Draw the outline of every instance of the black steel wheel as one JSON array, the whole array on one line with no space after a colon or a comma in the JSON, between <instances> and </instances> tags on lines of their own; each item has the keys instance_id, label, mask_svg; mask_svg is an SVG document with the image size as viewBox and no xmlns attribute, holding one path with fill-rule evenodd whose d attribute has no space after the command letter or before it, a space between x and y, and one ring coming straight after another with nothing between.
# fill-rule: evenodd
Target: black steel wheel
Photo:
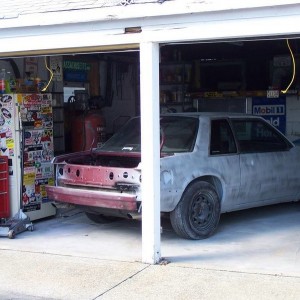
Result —
<instances>
[{"instance_id":1,"label":"black steel wheel","mask_svg":"<svg viewBox=\"0 0 300 300\"><path fill-rule=\"evenodd\" d=\"M214 187L209 183L201 181L198 181L193 183L187 188L182 197L182 198L176 207L170 214L171 223L174 230L181 237L189 239L203 239L212 235L215 231L218 225L220 217L220 201Z\"/></svg>"}]
</instances>

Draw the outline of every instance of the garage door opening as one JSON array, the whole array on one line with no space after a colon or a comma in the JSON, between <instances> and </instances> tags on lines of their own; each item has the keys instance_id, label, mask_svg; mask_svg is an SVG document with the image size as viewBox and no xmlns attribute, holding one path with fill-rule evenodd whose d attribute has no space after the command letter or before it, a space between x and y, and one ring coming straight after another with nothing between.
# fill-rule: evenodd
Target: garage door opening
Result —
<instances>
[{"instance_id":1,"label":"garage door opening","mask_svg":"<svg viewBox=\"0 0 300 300\"><path fill-rule=\"evenodd\" d=\"M161 45L160 52L159 104L161 113L221 111L261 115L291 139L296 140L300 135L300 124L298 116L294 112L299 109L298 96L299 79L293 80L293 69L297 67L299 39L291 39L288 47L286 40L282 40L246 41ZM49 143L53 143L53 155L71 153L75 151L86 150L99 146L111 136L130 118L140 114L140 90L139 51L133 52L80 54L52 56L46 58L40 56L15 58L0 60L0 69L6 72L6 85L10 92L22 94L34 94L40 92L41 86L45 86L50 82L47 92L52 95L53 133ZM45 107L39 106L31 99L25 109L32 110L28 116L32 125L38 124L41 111L46 111ZM25 182L24 203L32 209L38 207L38 203L33 204L26 200L32 190L36 191L36 182L30 181L28 176ZM86 117L90 117L89 121L94 122L94 131L87 142L86 134L81 131L85 126ZM2 127L1 138L2 145L13 145L6 142L10 139L10 132ZM271 110L274 103L282 108L279 112ZM35 152L37 148L30 144L26 151ZM27 162L28 175L34 166ZM287 93L280 92L290 85ZM4 153L11 150L2 146ZM80 171L76 172L76 176L80 177ZM76 149L73 142L76 137L76 144ZM31 187L25 187L28 182ZM46 183L41 181L40 186Z\"/></svg>"}]
</instances>

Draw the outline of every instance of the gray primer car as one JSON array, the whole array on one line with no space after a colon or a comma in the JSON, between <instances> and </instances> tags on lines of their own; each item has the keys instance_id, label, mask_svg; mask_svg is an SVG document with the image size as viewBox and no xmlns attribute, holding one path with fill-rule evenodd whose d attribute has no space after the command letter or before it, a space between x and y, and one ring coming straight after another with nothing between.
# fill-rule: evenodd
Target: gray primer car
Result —
<instances>
[{"instance_id":1,"label":"gray primer car","mask_svg":"<svg viewBox=\"0 0 300 300\"><path fill-rule=\"evenodd\" d=\"M211 113L183 113L162 115L160 120L161 132L160 184L161 192L161 212L170 213L171 223L176 233L183 238L200 239L208 237L214 233L217 227L221 213L277 203L298 200L300 193L299 178L300 148L296 147L277 130L262 118L246 115ZM100 148L89 151L69 154L56 157L53 162L56 166L56 186L47 186L48 197L53 200L77 205L84 209L88 217L97 222L102 222L113 216L132 216L140 213L142 205L140 186L141 181L140 152L140 118L133 118L117 133Z\"/></svg>"}]
</instances>

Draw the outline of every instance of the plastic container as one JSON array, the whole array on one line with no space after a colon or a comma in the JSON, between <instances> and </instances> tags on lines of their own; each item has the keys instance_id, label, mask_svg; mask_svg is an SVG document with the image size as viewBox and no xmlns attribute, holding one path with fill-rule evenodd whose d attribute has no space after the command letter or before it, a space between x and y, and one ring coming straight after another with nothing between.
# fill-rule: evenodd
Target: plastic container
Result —
<instances>
[{"instance_id":1,"label":"plastic container","mask_svg":"<svg viewBox=\"0 0 300 300\"><path fill-rule=\"evenodd\" d=\"M5 93L11 93L10 84L10 80L11 76L10 72L7 72L5 80Z\"/></svg>"},{"instance_id":2,"label":"plastic container","mask_svg":"<svg viewBox=\"0 0 300 300\"><path fill-rule=\"evenodd\" d=\"M0 73L0 94L3 94L7 91L5 90L6 84L6 74L5 69L2 69Z\"/></svg>"},{"instance_id":3,"label":"plastic container","mask_svg":"<svg viewBox=\"0 0 300 300\"><path fill-rule=\"evenodd\" d=\"M8 77L6 81L7 85L6 93L10 92L11 93L17 92L16 91L16 81L13 75L9 72L7 72L7 77Z\"/></svg>"}]
</instances>

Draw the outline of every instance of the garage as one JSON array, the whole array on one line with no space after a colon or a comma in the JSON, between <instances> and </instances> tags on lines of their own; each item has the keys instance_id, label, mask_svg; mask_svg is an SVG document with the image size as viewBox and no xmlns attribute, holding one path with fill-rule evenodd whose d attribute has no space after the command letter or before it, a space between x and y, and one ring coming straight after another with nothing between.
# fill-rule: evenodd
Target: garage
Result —
<instances>
[{"instance_id":1,"label":"garage","mask_svg":"<svg viewBox=\"0 0 300 300\"><path fill-rule=\"evenodd\" d=\"M53 128L52 145L54 155L89 149L103 143L112 135L131 117L141 115L142 132L146 138L142 144L142 160L145 164L143 195L152 200L143 207L143 235L148 237L143 240L144 261L156 262L160 259L159 184L159 112L224 111L252 114L256 107L255 113L265 117L292 140L298 139L300 132L298 91L299 81L296 76L300 29L297 24L300 8L292 1L283 4L279 1L266 4L237 4L233 0L229 7L216 1L205 2L175 1L129 1L114 3L103 1L95 7L70 7L66 9L33 8L27 12L25 4L19 6L19 15L4 17L0 23L2 28L0 69L4 71L6 85L3 94L50 94L52 98ZM10 189L10 215L15 214L23 205L19 192L26 182L36 191L33 165L22 169L22 174L16 171L20 161L16 160L10 166L12 179ZM7 155L20 142L17 137L12 142L6 128L1 129L1 155ZM33 199L26 210L32 220L44 217L41 206L42 200ZM87 118L95 118L95 127L90 136L79 130ZM284 108L284 112L267 111L267 106L275 103ZM149 8L149 15L144 16L139 13L142 6ZM38 104L30 98L29 103L37 113ZM53 207L48 202L46 211L51 210L50 214L55 214ZM82 14L81 9L90 9L88 17ZM12 7L7 6L7 14L13 12ZM39 192L46 181L41 180ZM38 151L30 144L32 152ZM12 161L18 156L13 154Z\"/></svg>"}]
</instances>

